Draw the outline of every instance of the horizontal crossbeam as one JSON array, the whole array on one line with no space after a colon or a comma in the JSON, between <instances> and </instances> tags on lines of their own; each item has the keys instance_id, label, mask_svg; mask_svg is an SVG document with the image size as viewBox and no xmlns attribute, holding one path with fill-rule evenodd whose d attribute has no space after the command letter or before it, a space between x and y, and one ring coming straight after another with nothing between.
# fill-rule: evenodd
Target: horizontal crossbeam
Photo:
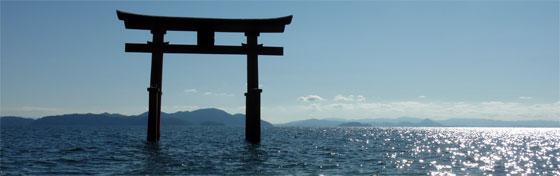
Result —
<instances>
[{"instance_id":1,"label":"horizontal crossbeam","mask_svg":"<svg viewBox=\"0 0 560 176\"><path fill-rule=\"evenodd\" d=\"M117 11L117 15L120 20L123 20L126 28L130 29L151 30L156 29L176 31L202 31L225 32L248 32L271 33L280 33L284 32L285 26L291 23L292 16L288 16L276 18L260 19L229 19L182 17L176 17L156 16L136 14L122 11Z\"/></svg>"},{"instance_id":2,"label":"horizontal crossbeam","mask_svg":"<svg viewBox=\"0 0 560 176\"><path fill-rule=\"evenodd\" d=\"M189 45L169 44L165 44L163 47L163 53L180 53L203 54L237 54L244 55L248 54L248 49L244 46L224 46L220 45L208 46ZM153 50L150 43L146 44L134 43L125 43L125 52L134 52L151 53ZM267 47L260 45L257 48L257 55L270 55L283 56L283 47Z\"/></svg>"}]
</instances>

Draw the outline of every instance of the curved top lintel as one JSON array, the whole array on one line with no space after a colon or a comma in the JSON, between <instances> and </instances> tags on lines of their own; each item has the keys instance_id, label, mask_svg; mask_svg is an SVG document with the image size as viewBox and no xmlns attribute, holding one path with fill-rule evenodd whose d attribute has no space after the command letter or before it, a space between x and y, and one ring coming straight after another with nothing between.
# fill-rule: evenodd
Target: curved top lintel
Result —
<instances>
[{"instance_id":1,"label":"curved top lintel","mask_svg":"<svg viewBox=\"0 0 560 176\"><path fill-rule=\"evenodd\" d=\"M234 19L212 18L182 17L154 16L131 13L117 10L118 19L124 21L126 29L134 29L153 30L155 29L177 31L203 31L201 30L219 32L248 32L271 33L279 33L283 32L286 25L290 24L293 17L292 15L283 17L275 18L251 19Z\"/></svg>"}]
</instances>

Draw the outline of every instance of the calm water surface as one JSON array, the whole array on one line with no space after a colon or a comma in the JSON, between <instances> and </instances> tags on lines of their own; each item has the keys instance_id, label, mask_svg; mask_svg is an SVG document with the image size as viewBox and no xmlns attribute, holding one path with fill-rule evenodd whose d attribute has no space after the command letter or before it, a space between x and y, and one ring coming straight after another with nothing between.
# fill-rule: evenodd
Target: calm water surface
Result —
<instances>
[{"instance_id":1,"label":"calm water surface","mask_svg":"<svg viewBox=\"0 0 560 176\"><path fill-rule=\"evenodd\" d=\"M263 130L263 143L259 145L249 145L244 142L244 128L214 127L163 127L160 145L150 145L145 143L145 127L45 127L1 128L0 147L1 156L0 175L39 174L53 175L64 174L124 174L129 175L166 174L271 175L284 175L288 174L303 175L309 174L314 175L406 174L417 175L449 173L450 174L493 175L518 174L541 175L560 175L560 129L498 128L304 128L276 127Z\"/></svg>"}]
</instances>

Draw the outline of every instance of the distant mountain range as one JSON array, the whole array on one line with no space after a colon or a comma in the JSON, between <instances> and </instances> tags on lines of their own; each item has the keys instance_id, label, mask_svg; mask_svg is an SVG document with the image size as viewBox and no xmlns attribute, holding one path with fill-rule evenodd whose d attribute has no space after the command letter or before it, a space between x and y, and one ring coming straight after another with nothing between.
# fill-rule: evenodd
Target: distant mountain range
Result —
<instances>
[{"instance_id":1,"label":"distant mountain range","mask_svg":"<svg viewBox=\"0 0 560 176\"><path fill-rule=\"evenodd\" d=\"M125 115L108 113L96 114L89 113L85 114L69 114L43 117L38 119L34 119L12 116L8 116L0 117L0 126L4 127L9 126L22 126L31 125L35 126L58 125L85 125L89 126L110 125L147 125L147 112L142 114L129 116ZM181 111L173 113L166 113L162 112L161 122L162 126L171 125L193 125L216 126L236 126L245 127L245 116L242 114L231 114L219 109L210 108L208 109L201 109L193 111ZM261 120L261 127L269 127L273 126L271 123Z\"/></svg>"},{"instance_id":2,"label":"distant mountain range","mask_svg":"<svg viewBox=\"0 0 560 176\"><path fill-rule=\"evenodd\" d=\"M333 118L319 119L311 119L295 121L275 125L278 126L320 127L560 127L560 120L555 121L551 120L537 120L509 121L482 119L461 118L441 120L434 120L410 117L401 117L399 118L382 118L360 119L350 120ZM93 126L100 125L104 126L111 125L147 125L147 112L142 114L128 116L126 115L105 113L97 114L88 113L86 114L71 114L48 116L37 119L9 116L0 117L0 126L4 127L9 126L22 126L31 125L35 126L58 125L84 125ZM162 112L162 117L161 122L162 126L171 125L192 125L215 126L234 126L245 127L245 116L242 114L230 114L222 110L213 108L190 111L181 111L173 113L166 113ZM266 127L273 127L271 123L261 120L261 126Z\"/></svg>"},{"instance_id":3,"label":"distant mountain range","mask_svg":"<svg viewBox=\"0 0 560 176\"><path fill-rule=\"evenodd\" d=\"M556 121L548 120L534 120L512 121L493 120L485 119L477 119L463 118L440 120L434 120L409 117L402 117L391 119L387 118L365 119L348 120L342 119L310 119L290 122L282 124L277 124L277 126L288 126L311 127L363 127L367 126L376 127L560 127L560 120Z\"/></svg>"}]
</instances>

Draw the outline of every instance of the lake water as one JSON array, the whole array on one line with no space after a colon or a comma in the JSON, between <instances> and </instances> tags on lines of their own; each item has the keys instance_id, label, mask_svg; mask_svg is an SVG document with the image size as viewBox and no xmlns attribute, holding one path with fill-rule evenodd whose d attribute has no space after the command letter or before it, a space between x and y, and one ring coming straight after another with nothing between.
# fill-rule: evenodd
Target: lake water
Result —
<instances>
[{"instance_id":1,"label":"lake water","mask_svg":"<svg viewBox=\"0 0 560 176\"><path fill-rule=\"evenodd\" d=\"M52 175L69 174L119 174L134 175L157 174L183 174L252 175L284 175L288 174L301 175L334 175L409 174L418 175L448 173L462 175L466 174L477 175L489 174L498 175L510 174L517 175L521 174L560 175L560 129L530 128L310 128L276 127L263 130L262 145L249 145L244 142L244 129L229 127L203 127L185 126L163 127L160 145L150 145L145 143L145 128L140 126L127 127L45 127L5 128L1 129L1 153L0 174Z\"/></svg>"}]
</instances>

